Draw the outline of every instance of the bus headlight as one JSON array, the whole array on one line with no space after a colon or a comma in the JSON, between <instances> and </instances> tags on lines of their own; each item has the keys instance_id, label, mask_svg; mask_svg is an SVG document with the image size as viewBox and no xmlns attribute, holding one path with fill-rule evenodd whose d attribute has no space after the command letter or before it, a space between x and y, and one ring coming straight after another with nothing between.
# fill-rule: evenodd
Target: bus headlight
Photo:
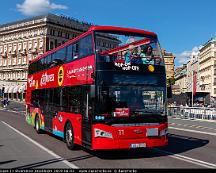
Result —
<instances>
[{"instance_id":1,"label":"bus headlight","mask_svg":"<svg viewBox=\"0 0 216 173\"><path fill-rule=\"evenodd\" d=\"M167 128L160 131L160 136L164 136L167 135L168 129Z\"/></svg>"},{"instance_id":2,"label":"bus headlight","mask_svg":"<svg viewBox=\"0 0 216 173\"><path fill-rule=\"evenodd\" d=\"M109 138L113 138L112 133L107 132L103 130L97 129L95 127L94 132L94 136L97 137L102 137Z\"/></svg>"}]
</instances>

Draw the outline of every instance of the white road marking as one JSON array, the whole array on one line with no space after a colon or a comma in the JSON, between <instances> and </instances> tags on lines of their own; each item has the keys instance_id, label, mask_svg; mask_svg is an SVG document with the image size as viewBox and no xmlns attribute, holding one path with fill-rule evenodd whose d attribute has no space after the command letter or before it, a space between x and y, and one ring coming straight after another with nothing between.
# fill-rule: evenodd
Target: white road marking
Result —
<instances>
[{"instance_id":1,"label":"white road marking","mask_svg":"<svg viewBox=\"0 0 216 173\"><path fill-rule=\"evenodd\" d=\"M196 119L188 118L179 118L177 117L173 118L175 117L170 117L170 118L184 121L194 121L205 122L216 123L216 120L200 119Z\"/></svg>"},{"instance_id":2,"label":"white road marking","mask_svg":"<svg viewBox=\"0 0 216 173\"><path fill-rule=\"evenodd\" d=\"M195 164L201 166L208 168L209 168L215 169L216 168L216 164L211 163L203 161L196 159L181 155L172 153L173 152L169 152L164 150L156 149L156 148L152 150L155 150L157 152L165 154L168 154L168 156L176 159L183 160L183 161Z\"/></svg>"},{"instance_id":3,"label":"white road marking","mask_svg":"<svg viewBox=\"0 0 216 173\"><path fill-rule=\"evenodd\" d=\"M64 163L71 168L76 169L77 169L79 168L75 165L69 162L63 158L56 154L52 151L43 146L34 140L24 134L18 130L6 123L7 122L2 121L1 122L16 132L30 141L40 148L42 149L51 155L58 159L60 158L62 161Z\"/></svg>"},{"instance_id":4,"label":"white road marking","mask_svg":"<svg viewBox=\"0 0 216 173\"><path fill-rule=\"evenodd\" d=\"M194 130L186 129L171 127L169 125L168 129L171 129L184 131L196 133L205 134L209 135L216 136L216 133L205 132Z\"/></svg>"},{"instance_id":5,"label":"white road marking","mask_svg":"<svg viewBox=\"0 0 216 173\"><path fill-rule=\"evenodd\" d=\"M170 122L169 124L172 125L182 126L189 127L197 128L202 129L212 130L216 130L215 128L206 127L197 125L196 125L182 124Z\"/></svg>"}]
</instances>

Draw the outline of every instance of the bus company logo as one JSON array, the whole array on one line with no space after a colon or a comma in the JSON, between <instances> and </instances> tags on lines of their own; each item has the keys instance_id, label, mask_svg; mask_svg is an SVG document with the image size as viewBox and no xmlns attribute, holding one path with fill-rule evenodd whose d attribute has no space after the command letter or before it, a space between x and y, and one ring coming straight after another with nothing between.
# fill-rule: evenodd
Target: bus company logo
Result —
<instances>
[{"instance_id":1,"label":"bus company logo","mask_svg":"<svg viewBox=\"0 0 216 173\"><path fill-rule=\"evenodd\" d=\"M40 82L40 86L44 86L45 85L49 82L53 82L54 80L54 74L47 75L49 74L46 73L42 74L42 76Z\"/></svg>"},{"instance_id":2,"label":"bus company logo","mask_svg":"<svg viewBox=\"0 0 216 173\"><path fill-rule=\"evenodd\" d=\"M58 84L60 87L63 83L64 77L64 70L63 66L61 66L58 71Z\"/></svg>"},{"instance_id":3,"label":"bus company logo","mask_svg":"<svg viewBox=\"0 0 216 173\"><path fill-rule=\"evenodd\" d=\"M134 133L139 134L143 134L143 130L140 129L136 129L135 128Z\"/></svg>"},{"instance_id":4,"label":"bus company logo","mask_svg":"<svg viewBox=\"0 0 216 173\"><path fill-rule=\"evenodd\" d=\"M33 78L33 76L30 78L28 78L28 81L30 88L33 87L35 87L36 82L35 81Z\"/></svg>"},{"instance_id":5,"label":"bus company logo","mask_svg":"<svg viewBox=\"0 0 216 173\"><path fill-rule=\"evenodd\" d=\"M139 66L135 66L130 64L131 63L125 63L115 62L114 65L120 68L123 68L121 69L127 71L125 70L129 71L127 70L139 71Z\"/></svg>"}]
</instances>

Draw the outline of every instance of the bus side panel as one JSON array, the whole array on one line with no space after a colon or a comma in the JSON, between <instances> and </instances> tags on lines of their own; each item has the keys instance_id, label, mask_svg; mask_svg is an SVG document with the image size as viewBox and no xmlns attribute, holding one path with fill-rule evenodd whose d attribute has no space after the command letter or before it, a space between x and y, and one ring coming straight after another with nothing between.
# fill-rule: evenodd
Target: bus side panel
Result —
<instances>
[{"instance_id":1,"label":"bus side panel","mask_svg":"<svg viewBox=\"0 0 216 173\"><path fill-rule=\"evenodd\" d=\"M31 89L29 85L29 82L27 82L26 96L26 105L30 105L31 103ZM28 78L29 80L29 75Z\"/></svg>"},{"instance_id":2,"label":"bus side panel","mask_svg":"<svg viewBox=\"0 0 216 173\"><path fill-rule=\"evenodd\" d=\"M53 119L53 133L58 136L64 138L64 129L67 121L69 120L73 127L74 135L74 143L81 145L82 143L81 127L82 117L80 114L67 113L63 112L59 112L57 116L54 118Z\"/></svg>"},{"instance_id":3,"label":"bus side panel","mask_svg":"<svg viewBox=\"0 0 216 173\"><path fill-rule=\"evenodd\" d=\"M35 126L35 119L36 115L38 115L40 120L40 127L43 131L44 129L44 116L42 114L40 109L39 108L35 108L30 106L28 107L30 110L31 111L26 111L26 121L30 124L34 126Z\"/></svg>"}]
</instances>

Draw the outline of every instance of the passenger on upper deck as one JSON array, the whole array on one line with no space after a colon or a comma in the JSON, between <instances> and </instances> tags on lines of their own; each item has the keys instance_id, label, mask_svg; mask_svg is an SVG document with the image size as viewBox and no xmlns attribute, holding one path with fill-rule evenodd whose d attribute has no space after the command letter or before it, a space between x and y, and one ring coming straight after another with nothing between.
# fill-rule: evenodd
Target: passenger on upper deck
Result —
<instances>
[{"instance_id":1,"label":"passenger on upper deck","mask_svg":"<svg viewBox=\"0 0 216 173\"><path fill-rule=\"evenodd\" d=\"M152 51L153 49L151 45L146 45L148 46L141 46L141 50L140 57L142 57L142 60L143 64L152 64L153 63L154 64L153 52Z\"/></svg>"},{"instance_id":2,"label":"passenger on upper deck","mask_svg":"<svg viewBox=\"0 0 216 173\"><path fill-rule=\"evenodd\" d=\"M131 63L132 55L134 47L134 45L129 45L128 50L125 52L123 54L125 58L125 63L127 64Z\"/></svg>"}]
</instances>

